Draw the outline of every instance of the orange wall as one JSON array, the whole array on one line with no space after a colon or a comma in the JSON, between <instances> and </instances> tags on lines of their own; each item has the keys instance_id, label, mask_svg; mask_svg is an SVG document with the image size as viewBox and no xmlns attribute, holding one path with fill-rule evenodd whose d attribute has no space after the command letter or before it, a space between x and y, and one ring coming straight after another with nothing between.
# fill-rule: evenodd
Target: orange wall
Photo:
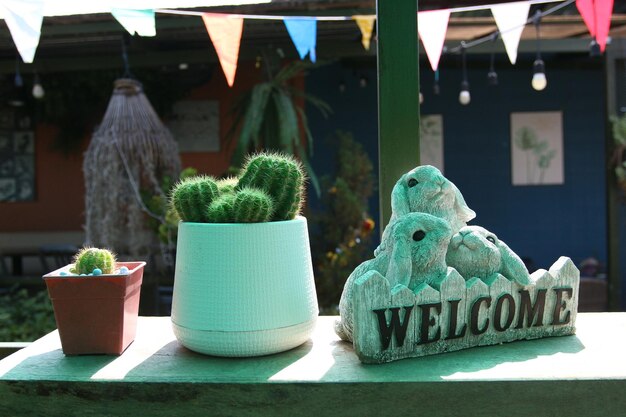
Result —
<instances>
[{"instance_id":1,"label":"orange wall","mask_svg":"<svg viewBox=\"0 0 626 417\"><path fill-rule=\"evenodd\" d=\"M87 144L87 139L82 150L68 156L50 150L57 130L53 126L39 125L35 128L36 148L36 199L32 202L0 202L0 232L53 231L64 231L81 230L84 223L84 182L82 170L83 154ZM225 135L233 120L229 114L234 100L260 80L260 71L255 68L253 64L242 64L238 70L234 88L229 88L220 69L216 67L210 82L193 90L187 98L193 100L219 100L220 116L220 131L221 143L219 152L181 153L182 167L195 167L199 172L214 175L221 175L227 170L234 147L234 143L227 144Z\"/></svg>"}]
</instances>

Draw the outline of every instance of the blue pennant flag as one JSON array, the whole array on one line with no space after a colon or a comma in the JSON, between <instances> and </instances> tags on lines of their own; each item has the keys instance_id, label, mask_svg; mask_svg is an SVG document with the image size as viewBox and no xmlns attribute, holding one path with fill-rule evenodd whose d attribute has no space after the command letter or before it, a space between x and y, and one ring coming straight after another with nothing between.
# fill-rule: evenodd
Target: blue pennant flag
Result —
<instances>
[{"instance_id":1,"label":"blue pennant flag","mask_svg":"<svg viewBox=\"0 0 626 417\"><path fill-rule=\"evenodd\" d=\"M315 62L316 60L316 54L315 50L316 46L317 26L317 20L314 18L285 18L284 22L290 36L302 60L309 53L310 61Z\"/></svg>"}]
</instances>

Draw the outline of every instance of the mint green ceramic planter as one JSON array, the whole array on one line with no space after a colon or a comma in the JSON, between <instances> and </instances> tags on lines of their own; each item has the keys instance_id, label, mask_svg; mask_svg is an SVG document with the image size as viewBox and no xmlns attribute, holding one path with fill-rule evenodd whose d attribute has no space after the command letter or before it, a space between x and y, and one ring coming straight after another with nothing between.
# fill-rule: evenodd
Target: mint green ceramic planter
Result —
<instances>
[{"instance_id":1,"label":"mint green ceramic planter","mask_svg":"<svg viewBox=\"0 0 626 417\"><path fill-rule=\"evenodd\" d=\"M300 216L294 220L278 222L238 224L196 223L183 222L179 224L178 241L172 311L172 322L175 335L184 346L201 353L220 356L253 356L270 354L294 348L308 339L314 327L318 313L306 219Z\"/></svg>"}]
</instances>

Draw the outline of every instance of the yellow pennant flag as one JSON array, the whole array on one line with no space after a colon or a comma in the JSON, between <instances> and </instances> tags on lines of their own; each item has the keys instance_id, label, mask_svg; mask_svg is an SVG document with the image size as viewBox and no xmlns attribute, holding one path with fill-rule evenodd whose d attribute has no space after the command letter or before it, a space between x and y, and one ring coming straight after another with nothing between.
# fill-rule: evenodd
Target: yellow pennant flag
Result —
<instances>
[{"instance_id":1,"label":"yellow pennant flag","mask_svg":"<svg viewBox=\"0 0 626 417\"><path fill-rule=\"evenodd\" d=\"M375 20L375 16L361 15L356 15L352 17L356 22L362 34L362 44L366 50L369 50L371 38Z\"/></svg>"},{"instance_id":2,"label":"yellow pennant flag","mask_svg":"<svg viewBox=\"0 0 626 417\"><path fill-rule=\"evenodd\" d=\"M202 16L206 28L217 53L219 61L229 86L233 86L237 67L239 50L243 27L243 18L232 18L225 16L221 16L207 13Z\"/></svg>"}]
</instances>

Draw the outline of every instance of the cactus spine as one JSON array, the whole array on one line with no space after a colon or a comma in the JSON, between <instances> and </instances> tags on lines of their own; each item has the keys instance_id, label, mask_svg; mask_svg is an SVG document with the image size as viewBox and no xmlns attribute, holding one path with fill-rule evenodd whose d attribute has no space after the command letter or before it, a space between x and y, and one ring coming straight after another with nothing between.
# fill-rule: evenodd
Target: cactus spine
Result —
<instances>
[{"instance_id":1,"label":"cactus spine","mask_svg":"<svg viewBox=\"0 0 626 417\"><path fill-rule=\"evenodd\" d=\"M216 182L213 178L206 176L198 176L185 179L177 184L172 192L171 201L173 206L181 219L187 222L207 222L207 207L219 196L219 191Z\"/></svg>"},{"instance_id":2,"label":"cactus spine","mask_svg":"<svg viewBox=\"0 0 626 417\"><path fill-rule=\"evenodd\" d=\"M243 173L235 189L240 190L247 188L256 188L264 191L274 200L274 212L270 221L292 220L300 211L303 192L304 175L300 163L293 158L285 155L275 154L261 154L252 157L248 160L243 169Z\"/></svg>"},{"instance_id":3,"label":"cactus spine","mask_svg":"<svg viewBox=\"0 0 626 417\"><path fill-rule=\"evenodd\" d=\"M115 256L110 250L94 248L83 248L75 255L73 272L80 274L90 274L97 268L101 270L103 274L113 274L116 267L116 261Z\"/></svg>"},{"instance_id":4,"label":"cactus spine","mask_svg":"<svg viewBox=\"0 0 626 417\"><path fill-rule=\"evenodd\" d=\"M266 193L260 190L248 188L245 188L233 194L226 194L217 199L208 207L207 216L210 222L223 223L240 223L267 222L271 217L273 210L273 201Z\"/></svg>"},{"instance_id":5,"label":"cactus spine","mask_svg":"<svg viewBox=\"0 0 626 417\"><path fill-rule=\"evenodd\" d=\"M235 177L228 177L223 179L217 180L217 185L220 195L224 194L231 193L231 194L235 192L235 188L239 180Z\"/></svg>"}]
</instances>

